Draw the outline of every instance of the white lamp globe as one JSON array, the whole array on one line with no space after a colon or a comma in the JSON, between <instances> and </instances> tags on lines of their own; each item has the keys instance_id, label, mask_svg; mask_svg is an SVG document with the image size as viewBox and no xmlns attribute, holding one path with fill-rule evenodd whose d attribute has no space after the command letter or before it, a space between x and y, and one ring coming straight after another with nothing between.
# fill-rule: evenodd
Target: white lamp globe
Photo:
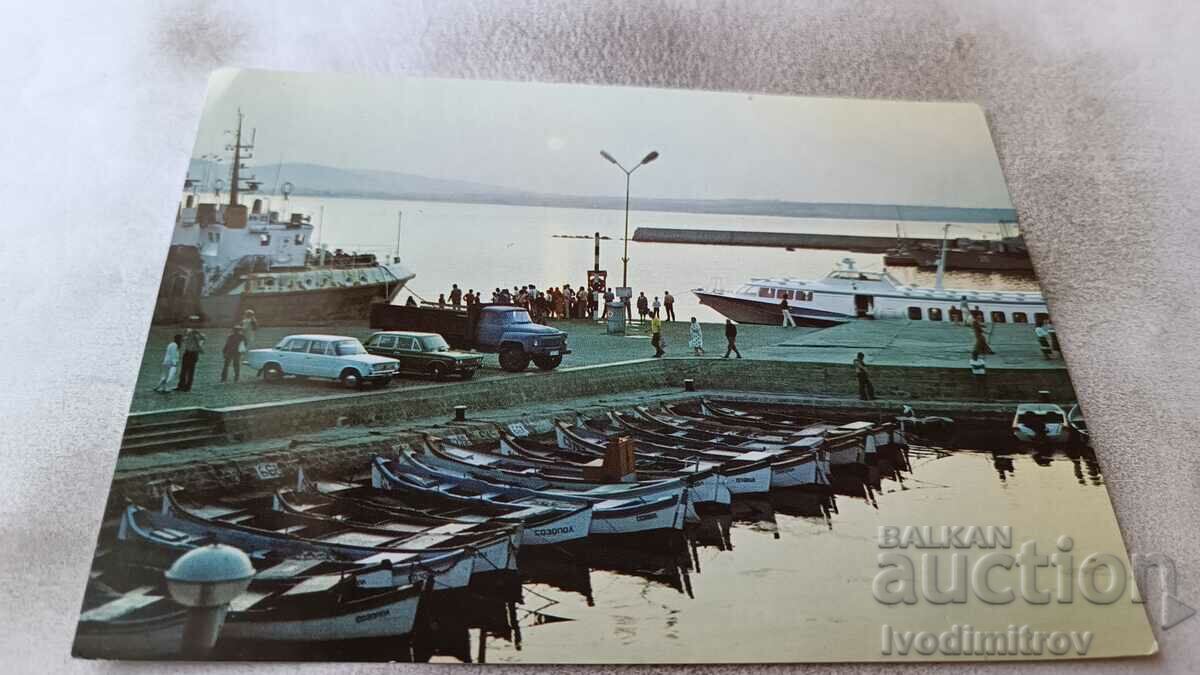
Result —
<instances>
[{"instance_id":1,"label":"white lamp globe","mask_svg":"<svg viewBox=\"0 0 1200 675\"><path fill-rule=\"evenodd\" d=\"M211 544L191 550L175 561L165 574L169 593L175 602L188 607L217 607L226 605L246 590L255 571L248 556L237 548L220 544Z\"/></svg>"}]
</instances>

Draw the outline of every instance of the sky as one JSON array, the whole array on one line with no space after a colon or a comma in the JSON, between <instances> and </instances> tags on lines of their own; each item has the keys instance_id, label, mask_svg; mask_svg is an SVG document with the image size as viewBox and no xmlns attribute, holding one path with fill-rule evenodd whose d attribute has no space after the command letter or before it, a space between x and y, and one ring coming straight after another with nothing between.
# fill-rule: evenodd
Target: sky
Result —
<instances>
[{"instance_id":1,"label":"sky","mask_svg":"<svg viewBox=\"0 0 1200 675\"><path fill-rule=\"evenodd\" d=\"M637 196L694 199L751 199L996 208L1011 208L1011 202L982 110L974 104L793 97L643 88L437 79L407 79L226 69L212 75L193 157L223 151L239 107L246 116L245 127L257 129L254 163L305 162L345 168L385 170L482 183L538 192L580 195L624 195L625 175L599 155L603 148L629 168L654 149L661 157L633 173L632 192Z\"/></svg>"}]
</instances>

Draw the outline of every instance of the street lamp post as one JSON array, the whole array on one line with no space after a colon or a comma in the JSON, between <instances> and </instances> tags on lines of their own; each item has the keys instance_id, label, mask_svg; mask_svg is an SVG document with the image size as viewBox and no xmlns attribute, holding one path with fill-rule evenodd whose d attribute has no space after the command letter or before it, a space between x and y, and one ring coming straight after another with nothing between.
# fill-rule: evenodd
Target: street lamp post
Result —
<instances>
[{"instance_id":1,"label":"street lamp post","mask_svg":"<svg viewBox=\"0 0 1200 675\"><path fill-rule=\"evenodd\" d=\"M626 181L625 220L624 237L622 287L628 288L628 245L629 235L628 231L629 219L630 187L631 174L639 168L657 159L660 154L656 151L652 151L643 158L640 163L631 169L627 169L611 155L602 149L600 153L603 158L617 166L626 174Z\"/></svg>"}]
</instances>

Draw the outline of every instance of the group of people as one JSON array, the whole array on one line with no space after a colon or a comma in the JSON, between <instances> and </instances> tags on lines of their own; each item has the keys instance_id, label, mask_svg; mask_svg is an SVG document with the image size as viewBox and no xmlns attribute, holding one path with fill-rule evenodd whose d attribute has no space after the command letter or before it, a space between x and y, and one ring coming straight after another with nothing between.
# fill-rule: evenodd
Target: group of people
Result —
<instances>
[{"instance_id":1,"label":"group of people","mask_svg":"<svg viewBox=\"0 0 1200 675\"><path fill-rule=\"evenodd\" d=\"M183 333L174 335L171 342L167 345L161 365L161 377L153 391L163 393L172 391L190 392L194 383L195 369L204 350L206 336L195 328L187 328ZM232 369L234 383L239 381L242 356L252 347L258 327L257 319L253 310L248 309L244 312L242 320L233 326L222 347L223 366L220 381L225 384ZM170 386L175 381L175 388Z\"/></svg>"},{"instance_id":2,"label":"group of people","mask_svg":"<svg viewBox=\"0 0 1200 675\"><path fill-rule=\"evenodd\" d=\"M644 292L640 292L635 304L639 315L639 320L644 322L649 318L661 318L664 311L667 322L674 322L676 318L674 307L675 299L669 291L665 291L661 303L658 296L654 296L652 302L647 297ZM695 317L691 322L695 324Z\"/></svg>"},{"instance_id":3,"label":"group of people","mask_svg":"<svg viewBox=\"0 0 1200 675\"><path fill-rule=\"evenodd\" d=\"M568 284L543 290L531 284L510 289L497 287L490 294L490 303L519 306L527 309L535 322L541 323L548 319L607 319L617 299L613 289L607 289L599 298L582 285L575 288ZM676 321L675 298L669 291L665 291L661 301L657 295L651 301L642 291L636 301L639 319L645 321L651 318L664 318L670 322ZM459 309L484 302L484 293L468 288L465 292L456 282L447 293L440 293L436 303L439 308L449 307Z\"/></svg>"},{"instance_id":4,"label":"group of people","mask_svg":"<svg viewBox=\"0 0 1200 675\"><path fill-rule=\"evenodd\" d=\"M549 319L585 319L594 318L598 309L596 301L583 285L574 290L569 284L542 290L531 284L510 289L497 287L490 294L490 303L524 307L535 322L541 323ZM484 302L484 293L468 288L465 293L457 284L452 284L450 291L439 295L437 302L438 307L459 309Z\"/></svg>"}]
</instances>

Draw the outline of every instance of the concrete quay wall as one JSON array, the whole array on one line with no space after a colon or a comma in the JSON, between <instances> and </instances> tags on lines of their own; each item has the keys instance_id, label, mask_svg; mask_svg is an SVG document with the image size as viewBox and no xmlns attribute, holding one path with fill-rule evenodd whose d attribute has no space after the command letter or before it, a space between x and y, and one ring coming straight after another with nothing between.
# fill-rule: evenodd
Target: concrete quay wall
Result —
<instances>
[{"instance_id":1,"label":"concrete quay wall","mask_svg":"<svg viewBox=\"0 0 1200 675\"><path fill-rule=\"evenodd\" d=\"M451 414L455 405L466 405L471 410L512 409L515 413L525 404L668 387L682 387L684 379L693 379L700 390L758 391L805 396L850 399L857 398L857 382L851 365L822 363L736 359L669 358L642 360L549 372L532 372L498 381L475 381L229 408L219 410L226 432L239 440L275 437L297 432L336 426L380 424ZM992 369L983 377L972 376L967 368L877 366L870 368L877 399L893 402L892 407L916 401L965 402L1016 402L1037 400L1038 390L1049 390L1054 401L1074 401L1075 395L1065 369Z\"/></svg>"}]
</instances>

